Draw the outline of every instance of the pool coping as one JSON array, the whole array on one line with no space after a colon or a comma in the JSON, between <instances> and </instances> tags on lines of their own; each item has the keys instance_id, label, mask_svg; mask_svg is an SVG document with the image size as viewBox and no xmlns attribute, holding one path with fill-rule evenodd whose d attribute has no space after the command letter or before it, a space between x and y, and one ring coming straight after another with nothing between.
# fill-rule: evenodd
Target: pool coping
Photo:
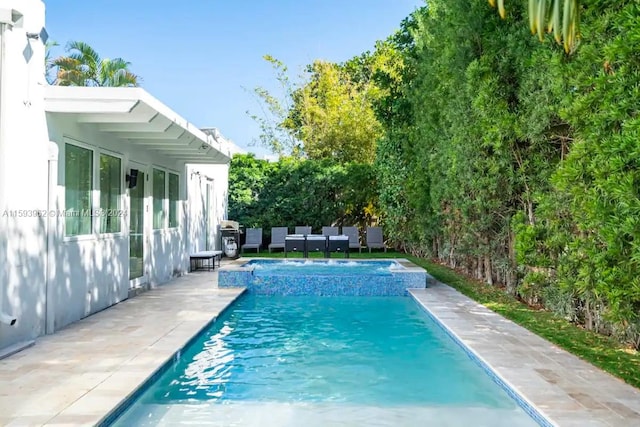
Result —
<instances>
[{"instance_id":1,"label":"pool coping","mask_svg":"<svg viewBox=\"0 0 640 427\"><path fill-rule=\"evenodd\" d=\"M304 262L323 261L352 262L366 262L377 261L375 262L395 261L404 267L402 270L394 270L394 273L413 272L427 272L427 277L433 279L424 268L419 266L406 258L322 258L318 257L310 258L299 258L301 257L289 258L259 257L240 257L240 258L227 262L217 270L220 271L249 271L253 269L253 267L244 265L252 261L258 260L281 261L306 261Z\"/></svg>"},{"instance_id":2,"label":"pool coping","mask_svg":"<svg viewBox=\"0 0 640 427\"><path fill-rule=\"evenodd\" d=\"M556 426L545 417L537 407L524 396L523 396L507 381L498 373L478 354L470 347L451 329L445 324L425 305L420 300L409 288L409 295L422 310L454 343L458 345L470 359L474 362L502 389L514 400L516 404L536 422L542 427L553 427Z\"/></svg>"},{"instance_id":3,"label":"pool coping","mask_svg":"<svg viewBox=\"0 0 640 427\"><path fill-rule=\"evenodd\" d=\"M241 289L239 293L224 307L204 325L179 348L174 352L144 380L136 386L134 390L126 396L114 407L95 424L95 427L106 427L112 425L124 412L128 410L143 393L147 390L147 386L153 383L169 369L173 364L179 360L182 352L196 341L202 333L208 329L225 313L232 307L234 303L246 293L246 289Z\"/></svg>"},{"instance_id":4,"label":"pool coping","mask_svg":"<svg viewBox=\"0 0 640 427\"><path fill-rule=\"evenodd\" d=\"M629 425L640 425L640 390L631 386L496 313L467 297L448 285L437 282L426 289L410 289L409 294L428 315L497 383L505 389L520 405L531 416L543 426L581 427L586 426L616 427Z\"/></svg>"}]
</instances>

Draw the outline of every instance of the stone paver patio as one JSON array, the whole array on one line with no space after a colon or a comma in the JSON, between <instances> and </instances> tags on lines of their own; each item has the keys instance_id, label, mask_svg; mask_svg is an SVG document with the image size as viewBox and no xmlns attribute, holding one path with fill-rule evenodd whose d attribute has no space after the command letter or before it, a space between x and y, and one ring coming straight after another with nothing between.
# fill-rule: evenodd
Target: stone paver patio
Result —
<instances>
[{"instance_id":1,"label":"stone paver patio","mask_svg":"<svg viewBox=\"0 0 640 427\"><path fill-rule=\"evenodd\" d=\"M448 286L435 284L426 289L410 290L411 294L422 304L424 308L443 323L449 331L468 347L479 359L489 365L498 376L551 422L562 427L589 427L602 426L623 427L640 426L640 390L633 387L554 345L470 299Z\"/></svg>"},{"instance_id":2,"label":"stone paver patio","mask_svg":"<svg viewBox=\"0 0 640 427\"><path fill-rule=\"evenodd\" d=\"M80 321L52 335L39 338L36 345L0 361L0 426L70 425L94 425L133 391L176 351L242 293L243 289L217 289L217 273L202 272L185 276ZM412 295L433 315L442 321L452 334L467 345L480 359L491 366L502 380L516 390L554 424L561 426L640 426L640 391L599 370L474 302L447 286L436 284L425 290L411 290Z\"/></svg>"},{"instance_id":3,"label":"stone paver patio","mask_svg":"<svg viewBox=\"0 0 640 427\"><path fill-rule=\"evenodd\" d=\"M217 289L217 273L199 272L187 275L79 321L54 334L39 338L35 345L0 361L0 426L63 426L94 425L127 396L203 327L242 293L243 289Z\"/></svg>"}]
</instances>

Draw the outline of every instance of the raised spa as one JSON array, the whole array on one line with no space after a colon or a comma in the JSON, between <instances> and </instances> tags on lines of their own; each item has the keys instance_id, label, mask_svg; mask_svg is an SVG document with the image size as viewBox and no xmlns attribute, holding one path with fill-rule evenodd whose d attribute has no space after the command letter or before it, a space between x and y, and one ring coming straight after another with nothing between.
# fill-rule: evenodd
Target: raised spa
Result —
<instances>
[{"instance_id":1,"label":"raised spa","mask_svg":"<svg viewBox=\"0 0 640 427\"><path fill-rule=\"evenodd\" d=\"M253 259L232 263L219 269L218 287L245 287L252 293L264 295L350 296L397 296L406 295L408 288L425 288L430 277L425 270L404 259L366 260L291 260Z\"/></svg>"}]
</instances>

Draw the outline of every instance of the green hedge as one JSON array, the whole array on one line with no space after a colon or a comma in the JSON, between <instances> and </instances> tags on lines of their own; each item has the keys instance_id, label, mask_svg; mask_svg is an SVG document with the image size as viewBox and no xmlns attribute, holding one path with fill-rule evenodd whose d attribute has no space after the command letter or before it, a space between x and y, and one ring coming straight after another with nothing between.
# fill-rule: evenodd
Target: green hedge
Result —
<instances>
[{"instance_id":1,"label":"green hedge","mask_svg":"<svg viewBox=\"0 0 640 427\"><path fill-rule=\"evenodd\" d=\"M311 225L314 232L320 232L322 226L337 225L364 225L376 220L377 204L377 182L374 166L354 163L340 164L325 160L303 160L284 158L277 162L256 159L254 154L234 156L231 162L229 176L229 218L238 221L246 227L262 227L266 236L272 227L281 226Z\"/></svg>"}]
</instances>

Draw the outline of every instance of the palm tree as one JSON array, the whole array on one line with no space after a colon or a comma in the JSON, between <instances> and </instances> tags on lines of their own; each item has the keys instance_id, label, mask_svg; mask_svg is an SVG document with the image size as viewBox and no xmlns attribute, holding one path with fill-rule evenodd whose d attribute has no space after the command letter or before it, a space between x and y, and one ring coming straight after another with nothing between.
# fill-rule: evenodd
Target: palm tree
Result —
<instances>
[{"instance_id":1,"label":"palm tree","mask_svg":"<svg viewBox=\"0 0 640 427\"><path fill-rule=\"evenodd\" d=\"M139 86L140 77L132 73L129 69L130 63L121 58L107 59L102 59L94 49L86 43L77 41L70 41L66 47L67 56L60 56L52 62L57 68L55 84L63 86L107 86L111 87L132 86Z\"/></svg>"},{"instance_id":2,"label":"palm tree","mask_svg":"<svg viewBox=\"0 0 640 427\"><path fill-rule=\"evenodd\" d=\"M563 44L566 52L569 53L575 50L578 35L580 0L528 0L529 8L529 21L532 34L537 34L540 40L544 40L544 31L553 32L555 40L560 44ZM506 15L504 4L504 0L497 0L497 3L500 16L504 19ZM496 0L488 0L490 5L496 7Z\"/></svg>"},{"instance_id":3,"label":"palm tree","mask_svg":"<svg viewBox=\"0 0 640 427\"><path fill-rule=\"evenodd\" d=\"M45 47L45 75L46 81L50 84L55 84L55 76L52 76L51 72L55 66L54 61L51 56L51 49L59 45L56 41L51 40L47 40Z\"/></svg>"}]
</instances>

